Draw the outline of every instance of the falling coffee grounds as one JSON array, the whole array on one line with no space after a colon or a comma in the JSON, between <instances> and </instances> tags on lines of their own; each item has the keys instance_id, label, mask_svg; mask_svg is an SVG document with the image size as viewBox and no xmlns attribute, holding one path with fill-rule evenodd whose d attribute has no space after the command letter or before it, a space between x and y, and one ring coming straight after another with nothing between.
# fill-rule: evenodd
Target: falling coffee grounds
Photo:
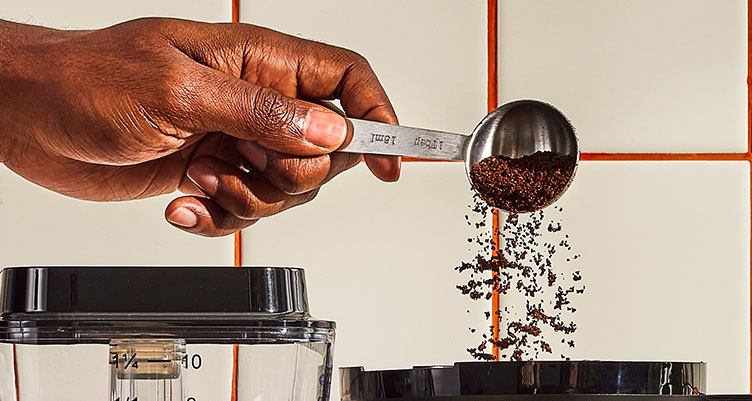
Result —
<instances>
[{"instance_id":1,"label":"falling coffee grounds","mask_svg":"<svg viewBox=\"0 0 752 401\"><path fill-rule=\"evenodd\" d=\"M515 159L503 156L494 156L486 158L471 167L470 174L473 188L490 206L514 213L534 211L546 206L552 202L566 188L576 164L575 157L547 151L540 151Z\"/></svg>"},{"instance_id":2,"label":"falling coffee grounds","mask_svg":"<svg viewBox=\"0 0 752 401\"><path fill-rule=\"evenodd\" d=\"M478 345L467 350L476 359L493 361L492 347L498 347L501 359L519 360L536 359L540 353L553 354L558 343L567 348L575 346L574 340L565 338L576 331L576 325L570 318L576 311L571 298L584 292L581 272L574 267L580 256L573 253L560 219L547 217L542 211L520 216L516 212L540 208L550 203L567 184L575 164L575 159L547 152L540 152L516 160L500 157L487 158L471 170L473 186L476 191L471 215L465 215L466 222L478 231L477 235L468 239L469 243L478 247L478 253L472 261L464 262L454 269L464 275L469 275L467 282L456 287L470 299L488 302L496 292L500 295L499 309L483 312L487 321L498 320L499 336L494 339L492 323L481 334L481 340ZM498 232L485 229L491 210L490 205L511 211ZM494 235L499 237L499 249L494 249ZM551 207L549 211L561 213L562 207ZM557 352L564 360L566 351ZM477 328L470 328L471 333L476 333Z\"/></svg>"}]
</instances>

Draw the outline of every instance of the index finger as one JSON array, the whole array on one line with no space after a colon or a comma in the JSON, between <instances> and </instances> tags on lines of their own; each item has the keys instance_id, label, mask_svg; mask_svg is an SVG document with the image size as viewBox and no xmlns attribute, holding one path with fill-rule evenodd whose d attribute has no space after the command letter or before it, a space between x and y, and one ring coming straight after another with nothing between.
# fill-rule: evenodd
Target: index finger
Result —
<instances>
[{"instance_id":1,"label":"index finger","mask_svg":"<svg viewBox=\"0 0 752 401\"><path fill-rule=\"evenodd\" d=\"M361 119L367 119L392 124L397 124L398 120L391 103L385 91L367 60L356 52L346 49L309 41L305 41L301 46L309 48L300 52L297 77L299 95L304 98L321 99L341 99L342 107L348 116Z\"/></svg>"}]
</instances>

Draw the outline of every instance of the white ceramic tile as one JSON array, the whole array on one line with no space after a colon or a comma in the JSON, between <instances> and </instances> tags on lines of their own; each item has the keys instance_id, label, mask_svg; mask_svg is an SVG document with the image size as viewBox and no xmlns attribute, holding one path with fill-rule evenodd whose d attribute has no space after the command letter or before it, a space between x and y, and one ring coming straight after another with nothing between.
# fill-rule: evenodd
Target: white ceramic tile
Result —
<instances>
[{"instance_id":1,"label":"white ceramic tile","mask_svg":"<svg viewBox=\"0 0 752 401\"><path fill-rule=\"evenodd\" d=\"M275 0L244 0L241 9L241 21L265 26L288 33L352 49L362 54L368 59L390 97L402 124L407 125L469 133L486 113L486 2L478 0L468 1L444 0L391 0L381 1L323 0L315 1L297 0L280 2Z\"/></svg>"},{"instance_id":2,"label":"white ceramic tile","mask_svg":"<svg viewBox=\"0 0 752 401\"><path fill-rule=\"evenodd\" d=\"M17 0L3 0L0 10L0 18L19 22L67 29L100 28L138 17L173 17L214 22L227 22L231 20L231 0L162 0L158 1L142 0L122 2L105 2L93 0L37 0L33 1Z\"/></svg>"},{"instance_id":3,"label":"white ceramic tile","mask_svg":"<svg viewBox=\"0 0 752 401\"><path fill-rule=\"evenodd\" d=\"M102 203L83 201L67 198L27 182L4 167L0 167L0 251L0 266L27 265L233 265L233 236L221 238L206 238L185 233L173 227L164 220L164 209L174 196L168 195L138 201L114 203Z\"/></svg>"},{"instance_id":4,"label":"white ceramic tile","mask_svg":"<svg viewBox=\"0 0 752 401\"><path fill-rule=\"evenodd\" d=\"M574 336L577 347L566 352L574 359L639 360L679 360L706 361L708 365L708 388L711 393L749 393L750 339L749 279L750 273L749 165L745 162L583 162L580 167L573 185L558 203L565 210L561 213L547 209L546 214L559 215L574 252L582 255L574 264L581 271L586 290L576 301L577 311L574 316L579 329ZM503 299L502 303L514 303L515 299Z\"/></svg>"},{"instance_id":5,"label":"white ceramic tile","mask_svg":"<svg viewBox=\"0 0 752 401\"><path fill-rule=\"evenodd\" d=\"M16 401L16 388L15 383L16 379L14 367L13 344L6 344L0 344L0 399L12 401Z\"/></svg>"},{"instance_id":6,"label":"white ceramic tile","mask_svg":"<svg viewBox=\"0 0 752 401\"><path fill-rule=\"evenodd\" d=\"M582 149L588 152L746 152L747 41L746 0L500 0L499 5L499 81L501 101L523 98L536 98L548 101L559 107L573 122L578 131Z\"/></svg>"},{"instance_id":7,"label":"white ceramic tile","mask_svg":"<svg viewBox=\"0 0 752 401\"><path fill-rule=\"evenodd\" d=\"M459 163L406 163L400 182L386 185L372 177L364 165L358 166L325 185L315 201L262 221L243 232L244 262L250 265L288 265L305 267L313 316L337 321L338 328L334 355L336 366L364 365L368 369L402 368L417 365L441 364L470 358L465 349L477 345L477 338L467 330L471 326L482 328L486 324L481 312L489 303L469 301L454 288L463 279L453 268L472 256L466 239L477 232L464 222L471 196L463 165ZM337 376L333 382L333 400L338 399Z\"/></svg>"}]
</instances>

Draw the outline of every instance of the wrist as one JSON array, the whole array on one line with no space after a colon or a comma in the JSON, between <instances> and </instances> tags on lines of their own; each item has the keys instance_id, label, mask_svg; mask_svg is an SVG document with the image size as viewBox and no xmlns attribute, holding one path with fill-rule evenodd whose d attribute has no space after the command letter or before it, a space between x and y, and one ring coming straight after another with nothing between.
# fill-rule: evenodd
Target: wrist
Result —
<instances>
[{"instance_id":1,"label":"wrist","mask_svg":"<svg viewBox=\"0 0 752 401\"><path fill-rule=\"evenodd\" d=\"M53 29L0 20L0 163L4 163L11 157L10 153L16 138L24 136L24 127L28 126L29 120L35 119L34 110L29 108L27 101L35 96L34 92L38 89L38 85L44 74L40 68L55 69L49 64L54 61L45 49L46 43L55 36L58 31Z\"/></svg>"},{"instance_id":2,"label":"wrist","mask_svg":"<svg viewBox=\"0 0 752 401\"><path fill-rule=\"evenodd\" d=\"M21 45L19 42L20 24L0 20L0 163L5 163L9 156L11 139L10 137L15 125L12 121L11 117L13 100L16 92L13 83L16 72L18 60L13 59L17 49Z\"/></svg>"}]
</instances>

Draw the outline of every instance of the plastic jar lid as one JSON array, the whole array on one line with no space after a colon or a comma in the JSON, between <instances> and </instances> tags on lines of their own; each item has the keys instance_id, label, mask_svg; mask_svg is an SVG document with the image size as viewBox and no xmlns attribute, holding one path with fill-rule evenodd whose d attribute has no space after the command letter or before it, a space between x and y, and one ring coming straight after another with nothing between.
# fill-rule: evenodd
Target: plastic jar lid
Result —
<instances>
[{"instance_id":1,"label":"plastic jar lid","mask_svg":"<svg viewBox=\"0 0 752 401\"><path fill-rule=\"evenodd\" d=\"M9 267L0 272L0 341L19 343L69 343L108 342L113 338L182 338L189 342L232 343L262 343L316 341L332 341L336 323L310 318L303 270L298 268L274 267Z\"/></svg>"}]
</instances>

